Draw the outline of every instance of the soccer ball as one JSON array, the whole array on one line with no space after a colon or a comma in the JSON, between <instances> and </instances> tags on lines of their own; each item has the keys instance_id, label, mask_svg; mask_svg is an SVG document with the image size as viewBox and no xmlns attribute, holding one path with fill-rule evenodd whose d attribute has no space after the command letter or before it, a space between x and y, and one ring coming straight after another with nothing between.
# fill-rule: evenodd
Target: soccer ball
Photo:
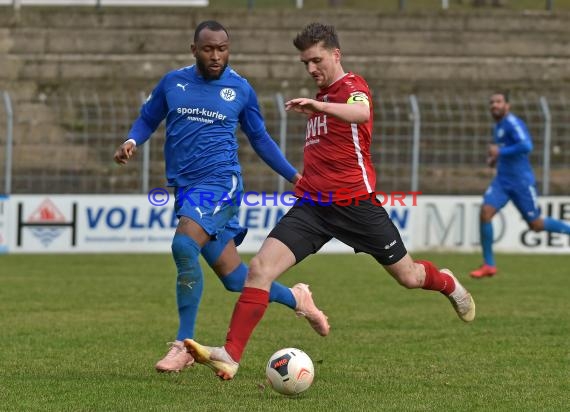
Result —
<instances>
[{"instance_id":1,"label":"soccer ball","mask_svg":"<svg viewBox=\"0 0 570 412\"><path fill-rule=\"evenodd\" d=\"M312 361L308 355L300 349L292 348L285 348L276 352L270 357L266 367L266 374L268 382L275 391L281 394L290 396L298 394L308 389L312 384L314 377L314 367Z\"/></svg>"}]
</instances>

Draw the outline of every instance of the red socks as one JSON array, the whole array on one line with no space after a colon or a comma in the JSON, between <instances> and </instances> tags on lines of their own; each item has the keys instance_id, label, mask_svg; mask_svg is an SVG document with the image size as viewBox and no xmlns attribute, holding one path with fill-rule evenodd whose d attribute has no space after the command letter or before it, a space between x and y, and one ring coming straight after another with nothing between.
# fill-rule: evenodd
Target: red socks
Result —
<instances>
[{"instance_id":1,"label":"red socks","mask_svg":"<svg viewBox=\"0 0 570 412\"><path fill-rule=\"evenodd\" d=\"M267 308L269 301L269 292L261 289L248 287L244 287L242 292L235 306L226 338L226 343L224 347L233 360L239 363L248 341L255 328L263 316Z\"/></svg>"},{"instance_id":2,"label":"red socks","mask_svg":"<svg viewBox=\"0 0 570 412\"><path fill-rule=\"evenodd\" d=\"M455 289L455 283L452 277L445 273L440 272L434 264L428 261L418 260L415 262L421 264L425 267L426 276L424 282L423 289L438 291L442 293L447 296L451 294Z\"/></svg>"}]
</instances>

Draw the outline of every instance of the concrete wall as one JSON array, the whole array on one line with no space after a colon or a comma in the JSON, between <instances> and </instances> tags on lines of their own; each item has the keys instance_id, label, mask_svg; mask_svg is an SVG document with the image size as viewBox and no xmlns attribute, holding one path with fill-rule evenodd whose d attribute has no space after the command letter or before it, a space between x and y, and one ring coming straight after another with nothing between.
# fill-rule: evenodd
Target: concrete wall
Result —
<instances>
[{"instance_id":1,"label":"concrete wall","mask_svg":"<svg viewBox=\"0 0 570 412\"><path fill-rule=\"evenodd\" d=\"M193 59L189 52L194 27L204 19L217 19L229 28L232 38L232 65L258 88L273 91L284 88L299 88L310 84L291 41L298 30L309 21L320 21L335 24L339 30L345 69L355 71L365 76L372 85L409 90L447 87L460 88L471 85L502 84L533 88L548 87L569 87L570 80L570 15L545 13L517 14L494 11L464 14L443 13L439 14L390 15L338 11L323 13L300 11L274 12L212 12L201 9L164 8L160 9L108 8L102 10L63 8L23 8L18 15L10 8L0 8L0 88L10 88L19 83L24 90L63 88L85 83L147 89L166 71L192 63Z\"/></svg>"},{"instance_id":2,"label":"concrete wall","mask_svg":"<svg viewBox=\"0 0 570 412\"><path fill-rule=\"evenodd\" d=\"M130 189L123 176L130 172L138 182L138 169L132 167L119 175L111 166L112 150L127 130L97 130L98 126L85 124L81 111L66 113L44 98L54 92L75 95L92 92L126 94L136 97L139 91L149 91L165 72L194 62L190 50L194 28L202 20L217 19L229 28L232 39L232 66L247 77L260 94L282 92L287 97L313 93L314 84L305 71L291 40L306 23L320 21L336 25L339 31L345 68L363 75L376 92L434 92L454 90L463 95L503 87L533 90L540 94L548 89L570 91L570 15L530 14L511 14L500 12L387 15L375 13L337 12L318 13L303 11L271 12L214 12L198 9L164 8L158 9L138 8L23 8L17 15L11 7L0 7L0 90L8 90L15 101L16 116L13 163L14 173L30 177L14 189L21 194L46 190L37 177L52 173L61 176L62 186L51 189L65 194L83 175L107 173L110 187ZM88 127L95 128L102 142L88 144L69 137L78 127L86 131ZM151 162L162 182L162 159L156 155ZM5 130L4 118L0 108L0 129ZM241 155L245 160L253 152L246 148ZM0 134L0 155L3 159L2 138ZM63 122L62 115L76 117ZM258 164L252 161L250 166L257 170ZM129 120L136 115L124 114ZM139 100L131 106L138 109ZM97 185L105 179L95 179Z\"/></svg>"}]
</instances>

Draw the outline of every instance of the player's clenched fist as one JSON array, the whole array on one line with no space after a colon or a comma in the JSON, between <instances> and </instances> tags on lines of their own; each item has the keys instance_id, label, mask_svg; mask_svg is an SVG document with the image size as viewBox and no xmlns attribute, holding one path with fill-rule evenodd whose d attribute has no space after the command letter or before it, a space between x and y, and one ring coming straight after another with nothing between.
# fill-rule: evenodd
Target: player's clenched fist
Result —
<instances>
[{"instance_id":1,"label":"player's clenched fist","mask_svg":"<svg viewBox=\"0 0 570 412\"><path fill-rule=\"evenodd\" d=\"M132 141L128 141L119 146L114 155L114 159L116 163L121 164L126 164L131 157L132 157L136 150L136 145Z\"/></svg>"}]
</instances>

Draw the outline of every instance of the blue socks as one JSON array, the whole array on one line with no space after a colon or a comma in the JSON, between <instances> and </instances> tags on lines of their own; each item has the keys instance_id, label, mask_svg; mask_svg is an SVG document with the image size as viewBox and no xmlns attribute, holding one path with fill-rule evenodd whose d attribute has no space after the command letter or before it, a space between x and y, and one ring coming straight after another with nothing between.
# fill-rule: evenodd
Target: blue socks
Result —
<instances>
[{"instance_id":1,"label":"blue socks","mask_svg":"<svg viewBox=\"0 0 570 412\"><path fill-rule=\"evenodd\" d=\"M480 223L480 239L483 252L484 263L491 266L495 266L494 254L492 249L493 241L493 230L492 223ZM570 234L570 224L567 223L561 220L554 219L549 217L544 217L544 230L548 232L567 234Z\"/></svg>"},{"instance_id":2,"label":"blue socks","mask_svg":"<svg viewBox=\"0 0 570 412\"><path fill-rule=\"evenodd\" d=\"M280 283L273 281L269 293L269 302L275 302L280 303L292 309L296 309L296 301L292 292L290 288L287 287Z\"/></svg>"},{"instance_id":3,"label":"blue socks","mask_svg":"<svg viewBox=\"0 0 570 412\"><path fill-rule=\"evenodd\" d=\"M493 248L493 227L491 222L486 223L480 222L480 240L483 252L484 263L491 266L495 266L494 256L492 246Z\"/></svg>"},{"instance_id":4,"label":"blue socks","mask_svg":"<svg viewBox=\"0 0 570 412\"><path fill-rule=\"evenodd\" d=\"M570 224L565 223L564 221L558 220L549 217L545 217L547 218L544 218L544 230L548 232L561 233L566 234L570 234Z\"/></svg>"},{"instance_id":5,"label":"blue socks","mask_svg":"<svg viewBox=\"0 0 570 412\"><path fill-rule=\"evenodd\" d=\"M196 319L203 289L203 274L199 262L200 246L190 237L180 233L176 233L172 242L172 253L177 269L177 276L176 291L179 316L179 328L176 339L181 340L194 337L194 332Z\"/></svg>"},{"instance_id":6,"label":"blue socks","mask_svg":"<svg viewBox=\"0 0 570 412\"><path fill-rule=\"evenodd\" d=\"M228 243L232 238L229 233L225 232L216 240L209 241L202 249L201 253L211 268L214 265ZM240 263L240 265L230 273L224 276L218 276L226 289L233 292L241 292L247 276L248 269L245 264ZM269 302L277 302L287 306L293 309L296 307L296 301L290 289L279 283L273 281L270 291Z\"/></svg>"},{"instance_id":7,"label":"blue socks","mask_svg":"<svg viewBox=\"0 0 570 412\"><path fill-rule=\"evenodd\" d=\"M176 293L179 318L179 328L177 333L176 340L181 340L194 337L195 326L203 289L203 273L199 261L200 251L211 267L219 257L227 242L209 242L201 251L199 246L190 236L176 232L171 245L173 257L177 268ZM234 271L220 278L226 289L235 292L241 292L247 275L248 269L245 264L241 263ZM290 289L279 283L273 281L269 295L269 300L274 301L295 309L296 301Z\"/></svg>"},{"instance_id":8,"label":"blue socks","mask_svg":"<svg viewBox=\"0 0 570 412\"><path fill-rule=\"evenodd\" d=\"M227 290L235 292L241 292L246 278L248 269L246 265L240 262L240 265L232 272L224 276L220 276L220 279ZM283 285L277 282L273 282L270 289L269 296L269 302L277 302L290 307L290 308L295 309L296 305L296 301L290 289Z\"/></svg>"}]
</instances>

